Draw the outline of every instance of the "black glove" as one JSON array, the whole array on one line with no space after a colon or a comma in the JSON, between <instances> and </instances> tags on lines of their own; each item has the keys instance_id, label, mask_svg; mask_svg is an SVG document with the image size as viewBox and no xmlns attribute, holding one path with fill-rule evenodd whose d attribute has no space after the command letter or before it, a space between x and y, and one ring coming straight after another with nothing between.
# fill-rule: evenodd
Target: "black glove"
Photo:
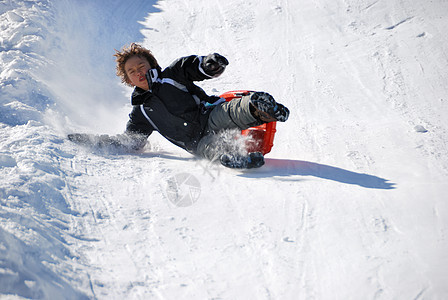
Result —
<instances>
[{"instance_id":1,"label":"black glove","mask_svg":"<svg viewBox=\"0 0 448 300\"><path fill-rule=\"evenodd\" d=\"M202 67L206 74L207 74L213 77L217 77L223 73L226 67L229 63L227 59L223 56L217 53L213 53L208 55L204 58L204 59L202 63Z\"/></svg>"}]
</instances>

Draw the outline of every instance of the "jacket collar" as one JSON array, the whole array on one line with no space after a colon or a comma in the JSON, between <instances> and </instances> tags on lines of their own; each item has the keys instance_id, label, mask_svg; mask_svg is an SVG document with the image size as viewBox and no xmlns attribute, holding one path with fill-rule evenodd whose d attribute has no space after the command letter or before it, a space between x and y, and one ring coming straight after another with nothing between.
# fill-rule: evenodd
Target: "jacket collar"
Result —
<instances>
[{"instance_id":1,"label":"jacket collar","mask_svg":"<svg viewBox=\"0 0 448 300\"><path fill-rule=\"evenodd\" d=\"M138 87L135 87L135 88L131 96L131 103L134 107L136 105L140 105L144 104L146 99L151 93L149 90L145 90Z\"/></svg>"},{"instance_id":2,"label":"jacket collar","mask_svg":"<svg viewBox=\"0 0 448 300\"><path fill-rule=\"evenodd\" d=\"M138 87L135 87L131 97L131 104L134 105L139 105L144 104L146 97L152 93L152 88L154 83L157 82L159 75L159 71L161 70L155 69L150 69L145 75L146 78L148 83L149 89L148 91L142 89Z\"/></svg>"}]
</instances>

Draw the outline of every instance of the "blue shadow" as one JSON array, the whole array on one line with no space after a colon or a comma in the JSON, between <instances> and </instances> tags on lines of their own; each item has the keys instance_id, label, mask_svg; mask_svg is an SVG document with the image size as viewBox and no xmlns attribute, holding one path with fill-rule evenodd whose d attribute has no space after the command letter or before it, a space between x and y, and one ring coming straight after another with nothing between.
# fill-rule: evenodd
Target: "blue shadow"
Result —
<instances>
[{"instance_id":1,"label":"blue shadow","mask_svg":"<svg viewBox=\"0 0 448 300\"><path fill-rule=\"evenodd\" d=\"M357 185L365 188L378 189L395 189L395 183L389 182L389 180L368 174L358 173L331 166L305 161L295 160L273 159L265 159L266 164L262 168L241 174L238 176L253 178L258 178L278 176L291 176L295 175L306 176L312 176L320 178L339 182L347 184Z\"/></svg>"}]
</instances>

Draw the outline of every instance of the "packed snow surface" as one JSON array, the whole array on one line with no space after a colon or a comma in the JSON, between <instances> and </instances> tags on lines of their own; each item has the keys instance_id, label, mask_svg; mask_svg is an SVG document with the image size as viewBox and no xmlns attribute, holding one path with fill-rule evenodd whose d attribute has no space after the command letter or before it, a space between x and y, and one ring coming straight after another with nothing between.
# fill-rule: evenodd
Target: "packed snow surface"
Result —
<instances>
[{"instance_id":1,"label":"packed snow surface","mask_svg":"<svg viewBox=\"0 0 448 300\"><path fill-rule=\"evenodd\" d=\"M0 7L0 299L448 299L448 34L448 1L442 0L322 0L310 1L268 0L186 1L180 0L140 1L3 0ZM200 84L210 95L236 89L265 90L292 110L289 121L278 124L274 148L266 157L266 165L257 170L237 171L197 159L153 133L145 150L136 153L84 148L65 139L67 132L122 133L126 123L131 89L122 86L114 73L113 50L135 41L151 49L163 67L181 56L219 52L231 61L223 76Z\"/></svg>"}]
</instances>

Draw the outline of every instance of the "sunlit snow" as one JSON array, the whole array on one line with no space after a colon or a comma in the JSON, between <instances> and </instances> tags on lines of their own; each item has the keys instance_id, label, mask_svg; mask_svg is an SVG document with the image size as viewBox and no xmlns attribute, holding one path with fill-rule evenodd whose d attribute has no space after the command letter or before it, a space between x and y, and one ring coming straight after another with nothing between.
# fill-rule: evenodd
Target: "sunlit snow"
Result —
<instances>
[{"instance_id":1,"label":"sunlit snow","mask_svg":"<svg viewBox=\"0 0 448 300\"><path fill-rule=\"evenodd\" d=\"M133 1L5 0L0 5L0 298L11 299L448 299L448 34L448 1L401 0L397 1L336 0L296 1L279 0ZM123 133L130 108L130 90L115 75L113 51L136 40L152 50L162 67L181 56L219 52L231 62L222 77L199 83L210 95L238 89L265 90L292 110L289 121L278 124L272 152L266 155L266 165L257 170L235 171L194 157L154 133L142 152L126 152L81 147L65 139L68 132Z\"/></svg>"}]
</instances>

